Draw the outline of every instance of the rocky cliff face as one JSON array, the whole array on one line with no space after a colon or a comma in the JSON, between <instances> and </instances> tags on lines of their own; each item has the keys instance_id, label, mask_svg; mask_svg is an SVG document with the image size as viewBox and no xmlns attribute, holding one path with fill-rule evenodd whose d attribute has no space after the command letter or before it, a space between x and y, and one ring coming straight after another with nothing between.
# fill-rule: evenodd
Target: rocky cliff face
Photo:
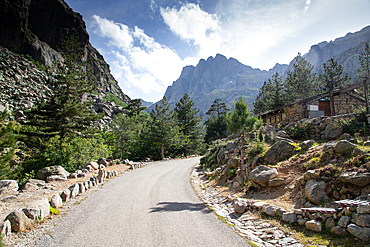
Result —
<instances>
[{"instance_id":1,"label":"rocky cliff face","mask_svg":"<svg viewBox=\"0 0 370 247\"><path fill-rule=\"evenodd\" d=\"M187 92L195 104L202 114L207 111L215 99L218 98L225 102L229 108L233 108L234 100L242 93L246 97L250 104L251 104L257 94L259 89L264 82L275 73L283 74L288 65L277 65L272 69L268 71L263 71L244 65L234 58L227 59L224 55L217 54L214 58L210 56L207 60L201 59L196 66L188 66L184 67L180 77L170 86L166 90L165 96L171 104L178 102Z\"/></svg>"},{"instance_id":2,"label":"rocky cliff face","mask_svg":"<svg viewBox=\"0 0 370 247\"><path fill-rule=\"evenodd\" d=\"M103 57L96 49L91 46L85 24L80 14L76 13L62 0L2 0L0 3L0 45L16 53L29 55L35 60L47 66L52 66L54 61L62 58L58 51L65 39L72 29L76 29L79 37L80 43L84 45L85 49L85 58L91 60L90 69L92 69L98 90L103 96L109 92L118 97L128 104L130 98L122 92L117 82L110 73L109 65L105 62Z\"/></svg>"},{"instance_id":3,"label":"rocky cliff face","mask_svg":"<svg viewBox=\"0 0 370 247\"><path fill-rule=\"evenodd\" d=\"M353 33L349 33L344 37L337 38L333 41L329 42L322 42L318 44L311 46L310 51L303 56L307 59L307 61L314 65L314 72L319 73L317 74L323 73L323 64L332 58L344 67L344 72L348 73L352 77L354 81L357 81L357 69L359 66L358 60L358 56L364 51L364 47L365 43L370 43L370 25L357 32ZM295 60L292 60L289 66L288 71L292 68Z\"/></svg>"}]
</instances>

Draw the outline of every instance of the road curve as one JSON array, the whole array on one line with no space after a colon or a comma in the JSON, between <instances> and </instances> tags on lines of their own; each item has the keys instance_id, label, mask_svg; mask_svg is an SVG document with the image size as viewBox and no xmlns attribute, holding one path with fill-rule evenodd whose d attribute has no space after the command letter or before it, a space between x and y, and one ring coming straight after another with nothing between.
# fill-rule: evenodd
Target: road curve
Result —
<instances>
[{"instance_id":1,"label":"road curve","mask_svg":"<svg viewBox=\"0 0 370 247\"><path fill-rule=\"evenodd\" d=\"M71 210L54 228L51 233L42 237L36 241L36 246L153 246L249 246L247 242L234 232L230 227L218 220L217 216L204 205L195 194L190 184L190 173L193 166L200 161L198 157L193 159L177 160L162 162L124 174L108 182L98 191L89 195L87 199L75 206Z\"/></svg>"}]
</instances>

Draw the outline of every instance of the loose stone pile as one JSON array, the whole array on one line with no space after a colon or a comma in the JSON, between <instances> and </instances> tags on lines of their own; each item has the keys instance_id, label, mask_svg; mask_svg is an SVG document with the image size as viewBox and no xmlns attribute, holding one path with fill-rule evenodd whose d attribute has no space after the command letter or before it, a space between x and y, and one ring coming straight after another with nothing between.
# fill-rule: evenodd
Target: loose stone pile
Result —
<instances>
[{"instance_id":1,"label":"loose stone pile","mask_svg":"<svg viewBox=\"0 0 370 247\"><path fill-rule=\"evenodd\" d=\"M249 241L258 246L290 246L299 247L304 246L290 235L273 226L266 221L255 216L250 211L245 209L258 210L264 208L264 211L270 214L275 211L282 215L287 212L282 209L274 205L265 206L267 204L244 199L228 197L227 198L219 194L218 191L211 186L207 178L201 171L201 167L194 167L191 177L192 184L195 191L202 201L219 216L223 218L230 225L232 225L237 233ZM290 214L286 216L286 220L290 220Z\"/></svg>"}]
</instances>

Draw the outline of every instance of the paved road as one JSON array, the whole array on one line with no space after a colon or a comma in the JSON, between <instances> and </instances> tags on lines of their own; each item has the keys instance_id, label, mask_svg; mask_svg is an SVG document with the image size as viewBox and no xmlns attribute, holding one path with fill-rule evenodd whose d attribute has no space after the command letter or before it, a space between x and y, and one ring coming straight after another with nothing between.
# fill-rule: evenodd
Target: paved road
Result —
<instances>
[{"instance_id":1,"label":"paved road","mask_svg":"<svg viewBox=\"0 0 370 247\"><path fill-rule=\"evenodd\" d=\"M238 235L228 226L220 221L196 196L190 184L190 173L193 166L200 161L198 157L184 160L162 162L124 174L108 182L98 191L89 195L87 199L75 206L55 227L52 233L43 237L37 242L37 246L148 246L249 246L246 241Z\"/></svg>"}]
</instances>

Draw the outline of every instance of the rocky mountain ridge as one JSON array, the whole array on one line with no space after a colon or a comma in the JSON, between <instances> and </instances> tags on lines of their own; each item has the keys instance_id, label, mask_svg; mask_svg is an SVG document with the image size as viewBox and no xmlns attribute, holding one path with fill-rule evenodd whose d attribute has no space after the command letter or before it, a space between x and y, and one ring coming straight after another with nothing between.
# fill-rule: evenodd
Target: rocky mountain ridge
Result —
<instances>
[{"instance_id":1,"label":"rocky mountain ridge","mask_svg":"<svg viewBox=\"0 0 370 247\"><path fill-rule=\"evenodd\" d=\"M234 101L241 93L246 96L251 108L254 100L263 82L277 72L285 78L288 71L292 69L295 59L292 60L289 65L276 64L273 68L267 71L256 69L242 64L234 58L228 58L218 53L214 58L210 57L206 60L202 58L196 66L188 66L184 67L180 76L172 85L168 87L164 96L173 106L186 92L194 102L196 107L200 109L200 113L204 113L208 110L214 99L218 98L225 102L228 108L232 109ZM309 52L303 56L314 66L314 72L319 74L323 72L323 63L327 62L331 57L344 67L344 72L351 76L353 81L357 81L358 56L363 52L364 44L370 42L370 25L355 33L348 33L345 37L341 37L329 42L325 41L312 46Z\"/></svg>"},{"instance_id":2,"label":"rocky mountain ridge","mask_svg":"<svg viewBox=\"0 0 370 247\"><path fill-rule=\"evenodd\" d=\"M187 93L195 103L195 107L200 109L200 113L205 113L216 98L220 98L229 108L233 108L233 103L236 97L243 93L247 98L251 104L263 82L277 72L282 75L288 66L278 64L272 69L265 71L244 65L234 58L228 58L218 53L214 58L210 57L206 60L202 58L196 66L188 66L184 67L180 76L172 85L168 87L164 96L173 105L177 102Z\"/></svg>"},{"instance_id":3,"label":"rocky mountain ridge","mask_svg":"<svg viewBox=\"0 0 370 247\"><path fill-rule=\"evenodd\" d=\"M109 66L104 60L103 56L89 43L89 36L86 30L86 26L80 14L76 13L62 0L51 0L47 1L41 0L5 0L0 2L0 31L2 35L0 37L0 45L16 53L30 56L35 60L46 66L52 66L54 62L62 59L59 50L61 48L65 38L69 35L72 29L76 30L81 44L83 45L85 54L83 58L89 61L88 66L92 71L93 74L91 79L95 81L99 94L103 96L110 93L121 99L123 102L128 103L131 99L123 93L117 82L111 74Z\"/></svg>"}]
</instances>

